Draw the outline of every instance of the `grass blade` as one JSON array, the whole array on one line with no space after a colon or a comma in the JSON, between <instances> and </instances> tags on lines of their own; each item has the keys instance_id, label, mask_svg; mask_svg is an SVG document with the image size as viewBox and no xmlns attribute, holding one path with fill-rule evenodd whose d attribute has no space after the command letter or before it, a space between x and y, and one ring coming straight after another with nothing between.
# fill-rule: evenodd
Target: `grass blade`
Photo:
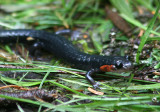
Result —
<instances>
[{"instance_id":1,"label":"grass blade","mask_svg":"<svg viewBox=\"0 0 160 112\"><path fill-rule=\"evenodd\" d=\"M144 34L141 38L141 42L138 48L138 50L136 56L136 62L139 63L139 59L141 51L142 51L143 47L146 42L153 27L155 22L158 15L158 12L160 8L160 3L159 3L155 14L150 23L148 26L148 27L145 33Z\"/></svg>"}]
</instances>

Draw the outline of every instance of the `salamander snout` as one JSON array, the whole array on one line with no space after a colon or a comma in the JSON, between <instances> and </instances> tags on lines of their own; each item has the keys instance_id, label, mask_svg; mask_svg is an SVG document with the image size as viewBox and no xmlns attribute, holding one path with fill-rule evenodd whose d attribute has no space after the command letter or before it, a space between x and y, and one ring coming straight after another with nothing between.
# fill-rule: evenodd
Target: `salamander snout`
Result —
<instances>
[{"instance_id":1,"label":"salamander snout","mask_svg":"<svg viewBox=\"0 0 160 112\"><path fill-rule=\"evenodd\" d=\"M128 60L117 60L114 66L115 66L116 69L129 69L133 67L132 63Z\"/></svg>"}]
</instances>

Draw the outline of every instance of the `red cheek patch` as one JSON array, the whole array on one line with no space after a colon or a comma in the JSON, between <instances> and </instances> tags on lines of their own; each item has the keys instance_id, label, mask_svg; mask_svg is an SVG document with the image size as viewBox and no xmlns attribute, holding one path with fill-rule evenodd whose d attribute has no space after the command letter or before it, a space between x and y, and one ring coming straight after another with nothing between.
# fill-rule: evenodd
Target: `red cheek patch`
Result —
<instances>
[{"instance_id":1,"label":"red cheek patch","mask_svg":"<svg viewBox=\"0 0 160 112\"><path fill-rule=\"evenodd\" d=\"M114 69L113 65L104 65L100 67L100 70L104 72L109 72L113 70Z\"/></svg>"}]
</instances>

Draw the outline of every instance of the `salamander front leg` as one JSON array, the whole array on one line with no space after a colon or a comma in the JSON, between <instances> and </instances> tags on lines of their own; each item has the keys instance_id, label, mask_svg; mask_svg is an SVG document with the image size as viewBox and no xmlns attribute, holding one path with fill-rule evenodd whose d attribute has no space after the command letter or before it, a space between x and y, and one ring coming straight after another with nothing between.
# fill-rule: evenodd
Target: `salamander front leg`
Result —
<instances>
[{"instance_id":1,"label":"salamander front leg","mask_svg":"<svg viewBox=\"0 0 160 112\"><path fill-rule=\"evenodd\" d=\"M94 89L102 89L98 86L101 85L97 82L95 82L95 80L90 76L93 76L95 73L100 72L100 69L93 69L89 70L86 74L86 79L90 82Z\"/></svg>"}]
</instances>

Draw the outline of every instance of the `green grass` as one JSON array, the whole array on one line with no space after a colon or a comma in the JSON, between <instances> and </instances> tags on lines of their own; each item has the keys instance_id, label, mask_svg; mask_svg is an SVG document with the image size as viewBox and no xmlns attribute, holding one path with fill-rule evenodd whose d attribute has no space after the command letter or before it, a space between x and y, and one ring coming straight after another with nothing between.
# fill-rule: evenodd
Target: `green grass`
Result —
<instances>
[{"instance_id":1,"label":"green grass","mask_svg":"<svg viewBox=\"0 0 160 112\"><path fill-rule=\"evenodd\" d=\"M0 68L0 71L3 71L0 75L0 82L6 84L13 84L25 87L36 87L48 89L52 87L65 97L69 98L69 101L65 102L56 99L61 104L55 105L51 103L36 101L26 99L16 98L8 96L0 95L0 97L30 103L30 104L39 106L39 111L41 111L41 107L46 107L46 109L53 111L76 111L80 112L89 111L112 111L116 110L124 112L128 111L135 112L151 111L158 112L160 108L158 105L148 105L152 102L160 102L159 90L160 88L160 83L143 80L134 79L134 74L132 74L130 78L122 78L122 76L129 76L129 73L117 73L97 74L103 76L107 75L113 79L108 78L104 79L100 78L105 82L101 82L102 91L105 94L101 96L95 95L91 95L87 88L91 86L84 77L85 71L72 68L68 65L63 64L62 61L54 58L51 62L45 62L29 61L24 59L14 62L0 61L0 64L6 66L12 65L23 68ZM91 43L84 39L76 41L74 43L82 46L85 52L93 54L102 54L102 50L108 46L102 43L109 40L109 32L114 26L111 21L105 19L105 13L103 5L105 5L101 0L71 0L67 1L63 0L30 0L32 1L24 0L15 0L17 1L9 0L1 0L0 3L4 13L0 13L0 26L4 29L14 29L21 28L30 29L28 28L37 29L41 29L54 32L54 30L67 28L75 30L73 29L79 28L83 32L88 32L91 37ZM141 42L138 49L136 58L137 66L141 61L146 65L156 69L160 69L160 52L158 48L153 48L151 57L145 60L141 60L139 57L145 44L160 40L160 36L159 15L158 11L160 7L159 0L155 0L152 5L150 0L118 0L120 1L110 0L113 7L115 7L119 14L129 23L132 28L138 28L133 33L132 38L136 38L137 34L139 33L139 29L143 29L146 31L141 38ZM144 23L135 18L135 15L138 11L137 7L142 6L148 10L156 12L154 17ZM11 78L4 76L5 71L12 71L11 74L18 72L23 72L23 77ZM31 73L36 73L44 77L41 79L26 79L26 76ZM123 34L119 32L117 40L122 41L126 41L129 39L125 36L120 36ZM7 51L7 53L14 54L8 45L0 47ZM87 100L91 101L88 103L82 103ZM153 62L158 62L155 66ZM22 111L23 108L17 107ZM154 34L154 37L153 37L149 34ZM79 92L78 90L83 90L83 92ZM24 68L30 66L32 68Z\"/></svg>"},{"instance_id":2,"label":"green grass","mask_svg":"<svg viewBox=\"0 0 160 112\"><path fill-rule=\"evenodd\" d=\"M160 4L158 4L158 8L157 6L156 12L150 23L147 28L146 32L144 34L141 38L141 42L138 49L136 57L136 62L139 63L139 58L140 54L142 51L143 47L145 44L148 38L150 33L153 28L155 22L158 16L160 7Z\"/></svg>"}]
</instances>

